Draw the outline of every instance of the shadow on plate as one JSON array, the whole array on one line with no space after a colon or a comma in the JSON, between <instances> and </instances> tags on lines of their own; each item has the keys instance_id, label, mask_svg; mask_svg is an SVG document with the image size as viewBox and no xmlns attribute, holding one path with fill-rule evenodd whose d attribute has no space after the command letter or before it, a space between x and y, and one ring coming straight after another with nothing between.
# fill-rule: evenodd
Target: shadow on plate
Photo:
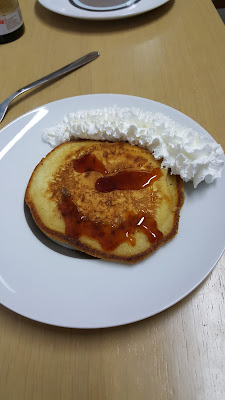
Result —
<instances>
[{"instance_id":1,"label":"shadow on plate","mask_svg":"<svg viewBox=\"0 0 225 400\"><path fill-rule=\"evenodd\" d=\"M103 0L105 1L99 0L95 0L93 3L93 0L69 0L70 4L74 7L87 11L95 11L99 12L106 11L110 12L111 11L120 10L126 8L128 8L141 1L142 0Z\"/></svg>"},{"instance_id":2,"label":"shadow on plate","mask_svg":"<svg viewBox=\"0 0 225 400\"><path fill-rule=\"evenodd\" d=\"M27 223L32 232L40 242L41 242L50 249L56 252L69 257L83 259L91 259L95 260L96 258L86 254L73 249L68 248L53 241L49 238L40 230L36 224L33 219L30 211L29 208L25 202L24 203L24 212Z\"/></svg>"},{"instance_id":3,"label":"shadow on plate","mask_svg":"<svg viewBox=\"0 0 225 400\"><path fill-rule=\"evenodd\" d=\"M197 188L197 191L194 187L192 182L186 182L188 183L184 183L185 195L187 197L192 197L192 199L196 197L201 198L205 197L206 193L207 193L207 189L209 189L209 184L205 183L206 182L201 182ZM210 187L216 186L217 182L217 180L216 180L211 183L210 182Z\"/></svg>"}]
</instances>

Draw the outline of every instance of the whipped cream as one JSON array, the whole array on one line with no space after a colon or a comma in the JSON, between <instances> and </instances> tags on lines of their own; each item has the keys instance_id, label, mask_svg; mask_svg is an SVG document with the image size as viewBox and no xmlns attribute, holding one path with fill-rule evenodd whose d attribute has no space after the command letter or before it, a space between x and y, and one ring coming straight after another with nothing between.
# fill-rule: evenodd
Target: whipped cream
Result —
<instances>
[{"instance_id":1,"label":"whipped cream","mask_svg":"<svg viewBox=\"0 0 225 400\"><path fill-rule=\"evenodd\" d=\"M75 139L83 139L109 141L126 141L133 145L137 145L150 151L156 159L162 159L161 167L171 168L171 174L178 174L185 182L192 181L195 188L202 180L209 184L221 176L224 161L220 158L224 153L222 147L210 136L196 132L189 128L183 126L164 115L160 113L147 112L136 108L120 108L116 106L106 108L91 110L83 110L66 115L61 123L57 126L45 129L43 136L43 140L54 147L64 142Z\"/></svg>"}]
</instances>

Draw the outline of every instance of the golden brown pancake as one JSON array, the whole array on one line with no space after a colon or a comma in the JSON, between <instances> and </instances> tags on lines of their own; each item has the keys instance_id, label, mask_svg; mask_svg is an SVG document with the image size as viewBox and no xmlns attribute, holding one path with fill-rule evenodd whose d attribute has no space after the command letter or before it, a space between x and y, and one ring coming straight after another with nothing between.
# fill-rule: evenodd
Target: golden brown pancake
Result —
<instances>
[{"instance_id":1,"label":"golden brown pancake","mask_svg":"<svg viewBox=\"0 0 225 400\"><path fill-rule=\"evenodd\" d=\"M134 263L148 256L162 245L174 237L178 230L180 210L184 201L183 182L179 176L172 176L167 169L160 169L161 162L154 159L150 152L139 147L122 142L112 143L86 140L66 142L60 145L50 152L35 168L28 184L25 195L25 200L31 211L34 220L38 226L46 235L62 244L68 245L95 257L129 263Z\"/></svg>"}]
</instances>

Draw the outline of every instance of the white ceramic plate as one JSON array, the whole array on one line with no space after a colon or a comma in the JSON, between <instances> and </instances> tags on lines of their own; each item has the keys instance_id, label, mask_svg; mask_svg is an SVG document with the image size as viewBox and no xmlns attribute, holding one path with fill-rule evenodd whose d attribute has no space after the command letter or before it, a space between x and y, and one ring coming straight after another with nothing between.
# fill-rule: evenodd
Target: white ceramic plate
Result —
<instances>
[{"instance_id":1,"label":"white ceramic plate","mask_svg":"<svg viewBox=\"0 0 225 400\"><path fill-rule=\"evenodd\" d=\"M108 5L113 3L113 1L107 0L108 7L107 11L102 11L103 7L96 7L96 11L91 10L91 7L88 8L87 4L96 4L98 5L103 2L98 0L94 1L80 0L38 0L40 4L49 10L62 15L82 19L105 20L126 18L141 14L156 8L164 4L170 0L120 0L122 1L117 0L117 4L121 2L121 7L114 9ZM92 6L94 10L95 7Z\"/></svg>"},{"instance_id":2,"label":"white ceramic plate","mask_svg":"<svg viewBox=\"0 0 225 400\"><path fill-rule=\"evenodd\" d=\"M210 272L223 252L225 241L225 215L224 210L225 176L210 185L202 184L194 190L192 184L185 184L185 202L181 212L179 232L175 238L141 263L131 266L95 259L53 243L38 230L24 204L24 193L32 171L42 158L51 150L50 146L42 141L42 129L58 124L66 113L86 109L117 105L121 107L136 107L155 112L161 112L178 122L202 133L206 132L198 124L183 114L165 105L146 99L131 96L111 94L98 94L65 99L45 105L26 114L11 123L0 132L0 180L1 184L0 217L0 302L10 309L29 318L50 324L67 327L90 328L116 326L147 318L173 305L193 290Z\"/></svg>"}]
</instances>

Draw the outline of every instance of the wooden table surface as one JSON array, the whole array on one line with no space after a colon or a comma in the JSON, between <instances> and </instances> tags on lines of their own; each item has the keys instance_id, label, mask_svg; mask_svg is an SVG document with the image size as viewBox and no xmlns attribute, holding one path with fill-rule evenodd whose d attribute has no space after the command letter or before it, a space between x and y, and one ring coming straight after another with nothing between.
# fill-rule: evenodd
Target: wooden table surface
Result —
<instances>
[{"instance_id":1,"label":"wooden table surface","mask_svg":"<svg viewBox=\"0 0 225 400\"><path fill-rule=\"evenodd\" d=\"M35 1L19 0L26 28L25 34L18 40L0 47L0 58L1 102L17 89L63 66L90 51L98 51L102 54L98 60L53 83L26 93L14 101L2 123L1 128L22 114L36 107L65 97L93 93L118 93L134 95L151 99L167 104L183 112L198 122L225 148L224 128L225 124L224 102L225 96L225 28L210 0L176 0L150 12L126 20L104 21L86 21L69 18L52 13ZM225 332L224 328L225 312L224 288L225 280L225 257L223 256L207 279L191 294L175 306L149 319L123 327L90 331L67 329L44 325L24 318L0 305L0 399L5 400L61 399L90 400L108 399L113 400L135 399L208 400L222 400L225 392Z\"/></svg>"}]
</instances>

